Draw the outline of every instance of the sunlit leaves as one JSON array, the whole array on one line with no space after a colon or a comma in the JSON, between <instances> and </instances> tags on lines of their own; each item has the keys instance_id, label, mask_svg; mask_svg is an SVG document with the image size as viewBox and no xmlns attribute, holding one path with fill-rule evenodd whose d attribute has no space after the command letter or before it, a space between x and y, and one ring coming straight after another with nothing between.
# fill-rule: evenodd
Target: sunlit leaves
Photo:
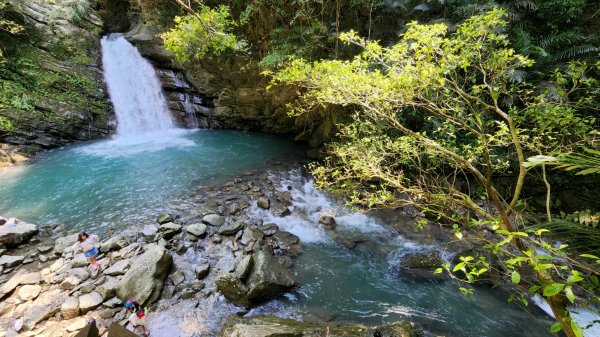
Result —
<instances>
[{"instance_id":1,"label":"sunlit leaves","mask_svg":"<svg viewBox=\"0 0 600 337\"><path fill-rule=\"evenodd\" d=\"M231 29L237 24L230 18L228 6L222 5L215 9L203 5L198 13L175 18L176 27L161 35L164 41L165 47L176 55L176 59L180 62L185 62L191 59L200 59L209 54L217 56L227 50L235 48L237 43L237 37L231 33Z\"/></svg>"}]
</instances>

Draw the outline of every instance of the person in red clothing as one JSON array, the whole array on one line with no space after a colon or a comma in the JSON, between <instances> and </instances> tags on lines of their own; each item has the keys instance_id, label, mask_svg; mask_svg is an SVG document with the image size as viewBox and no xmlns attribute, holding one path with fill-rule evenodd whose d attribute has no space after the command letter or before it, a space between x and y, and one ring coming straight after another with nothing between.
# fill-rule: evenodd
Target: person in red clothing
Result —
<instances>
[{"instance_id":1,"label":"person in red clothing","mask_svg":"<svg viewBox=\"0 0 600 337\"><path fill-rule=\"evenodd\" d=\"M134 300L129 300L125 302L125 308L132 312L131 313L128 320L133 329L132 331L135 332L139 326L140 327L144 336L149 336L150 334L146 328L147 322L146 318L147 316L147 308L143 307L138 303Z\"/></svg>"}]
</instances>

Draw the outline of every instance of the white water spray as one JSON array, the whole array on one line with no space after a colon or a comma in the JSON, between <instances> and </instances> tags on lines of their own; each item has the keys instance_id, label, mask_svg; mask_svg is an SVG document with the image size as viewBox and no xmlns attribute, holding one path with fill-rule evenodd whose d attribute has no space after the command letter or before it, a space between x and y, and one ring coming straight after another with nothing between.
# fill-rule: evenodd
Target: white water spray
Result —
<instances>
[{"instance_id":1,"label":"white water spray","mask_svg":"<svg viewBox=\"0 0 600 337\"><path fill-rule=\"evenodd\" d=\"M126 40L121 34L112 34L101 39L102 50L102 58L104 70L104 77L108 88L109 94L114 106L118 122L117 133L118 137L136 135L159 131L163 131L174 128L174 126L160 82L151 64L141 56L137 49Z\"/></svg>"}]
</instances>

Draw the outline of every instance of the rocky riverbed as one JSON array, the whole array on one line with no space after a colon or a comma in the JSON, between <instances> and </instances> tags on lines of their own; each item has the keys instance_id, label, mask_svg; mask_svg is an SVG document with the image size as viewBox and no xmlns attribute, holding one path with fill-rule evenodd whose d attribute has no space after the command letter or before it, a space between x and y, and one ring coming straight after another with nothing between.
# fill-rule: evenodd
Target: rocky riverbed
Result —
<instances>
[{"instance_id":1,"label":"rocky riverbed","mask_svg":"<svg viewBox=\"0 0 600 337\"><path fill-rule=\"evenodd\" d=\"M84 327L87 317L94 317L103 335L111 322L126 324L126 313L122 302L132 298L150 307L149 324L153 336L192 336L196 335L245 336L305 335L394 336L421 336L419 325L406 322L383 328L360 326L336 326L265 317L241 318L254 306L277 297L299 284L293 273L295 257L302 253L303 247L299 237L253 216L257 209L277 217L288 217L293 197L291 191L280 188L282 175L271 172L257 172L235 177L223 185L201 188L189 200L173 207L171 214L158 214L155 222L132 225L121 230L101 233L99 270L92 270L82 253L64 250L75 242L77 233L71 233L61 225L25 225L0 227L0 242L3 246L0 258L0 298L0 336L71 336ZM319 222L331 231L335 226L335 218L322 217ZM357 240L340 240L350 248L361 242ZM288 170L289 166L281 165L281 172Z\"/></svg>"}]
</instances>

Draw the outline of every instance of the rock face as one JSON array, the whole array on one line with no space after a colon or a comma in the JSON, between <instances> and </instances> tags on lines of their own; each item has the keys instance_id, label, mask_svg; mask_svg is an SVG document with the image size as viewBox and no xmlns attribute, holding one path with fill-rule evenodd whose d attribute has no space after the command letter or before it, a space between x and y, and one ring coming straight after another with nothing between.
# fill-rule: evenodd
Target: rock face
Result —
<instances>
[{"instance_id":1,"label":"rock face","mask_svg":"<svg viewBox=\"0 0 600 337\"><path fill-rule=\"evenodd\" d=\"M99 65L98 40L102 30L102 22L95 14L91 0L82 0L77 2L77 8L90 8L90 10L73 15L68 13L69 8L63 2L38 0L11 2L11 10L25 28L25 34L15 35L15 43L20 53L10 51L14 46L3 45L3 49L8 48L11 53L4 53L10 60L7 64L28 63L28 84L24 85L18 78L7 79L6 87L15 88L25 88L10 92L13 97L27 96L18 105L2 100L2 115L12 122L13 127L9 133L0 133L0 163L0 167L7 162L19 162L23 156L28 157L41 150L60 146L74 141L91 139L109 135L113 131L108 121L114 114L105 92ZM9 64L2 71L14 71Z\"/></svg>"},{"instance_id":2,"label":"rock face","mask_svg":"<svg viewBox=\"0 0 600 337\"><path fill-rule=\"evenodd\" d=\"M280 337L284 336L289 337L337 336L358 337L372 336L391 337L423 337L422 328L417 324L410 322L398 322L388 326L373 328L364 326L322 325L269 316L262 316L246 318L242 318L235 315L230 315L218 334L218 337L227 337L231 336L242 337Z\"/></svg>"},{"instance_id":3,"label":"rock face","mask_svg":"<svg viewBox=\"0 0 600 337\"><path fill-rule=\"evenodd\" d=\"M172 264L172 256L165 248L155 244L147 245L146 252L132 262L132 266L118 283L116 294L121 300L136 299L139 303L146 304L154 302L159 296L163 286L164 280Z\"/></svg>"},{"instance_id":4,"label":"rock face","mask_svg":"<svg viewBox=\"0 0 600 337\"><path fill-rule=\"evenodd\" d=\"M234 303L244 307L248 307L271 299L296 286L297 282L291 273L277 261L275 257L268 253L261 250L241 260L237 265L234 271L221 270L215 279L218 290L222 292L225 297Z\"/></svg>"},{"instance_id":5,"label":"rock face","mask_svg":"<svg viewBox=\"0 0 600 337\"><path fill-rule=\"evenodd\" d=\"M0 247L13 247L25 242L33 236L39 232L39 231L36 225L22 222L18 224L11 223L0 226Z\"/></svg>"}]
</instances>

